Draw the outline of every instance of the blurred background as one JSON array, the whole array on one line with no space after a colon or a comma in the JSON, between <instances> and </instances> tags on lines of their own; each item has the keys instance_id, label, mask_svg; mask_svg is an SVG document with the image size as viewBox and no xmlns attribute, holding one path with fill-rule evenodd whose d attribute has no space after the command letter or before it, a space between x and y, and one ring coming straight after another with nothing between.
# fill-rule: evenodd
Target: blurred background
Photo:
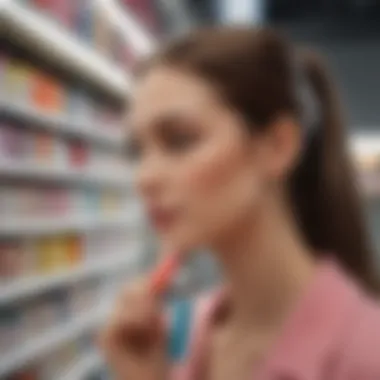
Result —
<instances>
[{"instance_id":1,"label":"blurred background","mask_svg":"<svg viewBox=\"0 0 380 380\"><path fill-rule=\"evenodd\" d=\"M327 58L340 86L347 112L351 153L358 170L358 181L366 209L368 224L376 250L376 262L380 270L380 182L379 177L380 127L380 2L374 0L65 0L0 0L0 347L0 380L101 380L110 379L94 344L94 337L122 283L140 275L154 260L155 244L144 223L131 183L131 176L123 150L123 136L127 127L123 122L131 90L130 71L135 62L153 51L162 39L186 32L201 25L238 23L243 24L271 24L301 43L316 46ZM189 265L180 276L175 293L191 295L217 281L219 271L209 259L201 256Z\"/></svg>"}]
</instances>

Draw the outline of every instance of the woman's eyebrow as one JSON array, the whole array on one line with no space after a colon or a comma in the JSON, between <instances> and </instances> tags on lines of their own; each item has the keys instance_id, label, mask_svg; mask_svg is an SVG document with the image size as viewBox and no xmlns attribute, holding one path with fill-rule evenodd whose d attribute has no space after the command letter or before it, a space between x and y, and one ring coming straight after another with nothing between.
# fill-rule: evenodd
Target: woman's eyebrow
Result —
<instances>
[{"instance_id":1,"label":"woman's eyebrow","mask_svg":"<svg viewBox=\"0 0 380 380\"><path fill-rule=\"evenodd\" d=\"M159 133L182 126L188 124L186 117L180 112L175 110L171 110L156 117L149 121L143 121L131 120L128 122L127 131L128 136L133 134L137 139L139 135L142 135L147 132Z\"/></svg>"}]
</instances>

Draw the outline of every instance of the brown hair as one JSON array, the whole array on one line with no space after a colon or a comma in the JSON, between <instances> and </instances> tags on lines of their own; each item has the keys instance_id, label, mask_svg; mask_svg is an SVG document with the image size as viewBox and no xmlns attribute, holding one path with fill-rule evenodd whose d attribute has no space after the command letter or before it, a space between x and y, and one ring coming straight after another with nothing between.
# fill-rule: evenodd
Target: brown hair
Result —
<instances>
[{"instance_id":1,"label":"brown hair","mask_svg":"<svg viewBox=\"0 0 380 380\"><path fill-rule=\"evenodd\" d=\"M157 64L167 64L193 72L201 76L216 86L225 100L245 118L248 130L265 130L277 115L285 112L294 115L301 121L302 106L295 90L296 84L294 73L296 67L303 72L319 104L319 123L309 133L305 140L305 151L301 162L291 177L289 186L291 201L302 232L307 242L319 253L327 252L333 253L342 265L366 285L370 289L374 287L374 277L372 271L371 256L353 173L346 147L344 124L333 84L319 58L311 52L297 51L274 31L267 28L233 28L222 27L199 30L170 44L147 64L146 69Z\"/></svg>"}]
</instances>

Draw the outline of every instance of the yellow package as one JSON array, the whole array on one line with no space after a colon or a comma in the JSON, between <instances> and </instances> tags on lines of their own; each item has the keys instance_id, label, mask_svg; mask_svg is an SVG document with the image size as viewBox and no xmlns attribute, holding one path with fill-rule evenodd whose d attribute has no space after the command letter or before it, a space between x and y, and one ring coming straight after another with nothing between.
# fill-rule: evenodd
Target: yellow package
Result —
<instances>
[{"instance_id":1,"label":"yellow package","mask_svg":"<svg viewBox=\"0 0 380 380\"><path fill-rule=\"evenodd\" d=\"M30 84L30 67L29 67L20 61L11 59L5 73L5 83L6 93L9 100L22 104L28 101L29 96Z\"/></svg>"},{"instance_id":2,"label":"yellow package","mask_svg":"<svg viewBox=\"0 0 380 380\"><path fill-rule=\"evenodd\" d=\"M37 252L38 256L38 268L40 273L46 275L46 274L50 274L53 272L54 266L54 258L52 252L53 252L52 245L52 239L50 238L42 238L37 242L36 247Z\"/></svg>"}]
</instances>

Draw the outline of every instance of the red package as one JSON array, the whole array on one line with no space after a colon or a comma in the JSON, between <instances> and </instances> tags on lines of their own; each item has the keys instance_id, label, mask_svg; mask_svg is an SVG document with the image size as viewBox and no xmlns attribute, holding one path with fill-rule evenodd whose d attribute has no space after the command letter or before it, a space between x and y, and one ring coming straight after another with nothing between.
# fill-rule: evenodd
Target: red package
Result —
<instances>
[{"instance_id":1,"label":"red package","mask_svg":"<svg viewBox=\"0 0 380 380\"><path fill-rule=\"evenodd\" d=\"M78 142L71 142L69 145L69 157L70 165L76 168L81 168L85 166L88 162L89 155L89 151L88 146L87 147L84 143Z\"/></svg>"}]
</instances>

